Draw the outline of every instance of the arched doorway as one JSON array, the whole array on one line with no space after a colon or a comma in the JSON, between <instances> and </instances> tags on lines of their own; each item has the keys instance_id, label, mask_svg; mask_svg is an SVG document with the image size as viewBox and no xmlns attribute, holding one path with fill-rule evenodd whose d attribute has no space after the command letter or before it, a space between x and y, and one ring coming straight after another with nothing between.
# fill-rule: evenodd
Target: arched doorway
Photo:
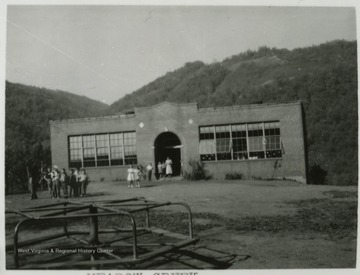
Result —
<instances>
[{"instance_id":1,"label":"arched doorway","mask_svg":"<svg viewBox=\"0 0 360 275\"><path fill-rule=\"evenodd\" d=\"M173 176L177 176L180 175L181 163L180 165L181 159L181 142L178 136L171 132L164 132L159 135L156 139L154 144L155 150L155 161L156 167L159 162L164 162L168 157L172 160Z\"/></svg>"}]
</instances>

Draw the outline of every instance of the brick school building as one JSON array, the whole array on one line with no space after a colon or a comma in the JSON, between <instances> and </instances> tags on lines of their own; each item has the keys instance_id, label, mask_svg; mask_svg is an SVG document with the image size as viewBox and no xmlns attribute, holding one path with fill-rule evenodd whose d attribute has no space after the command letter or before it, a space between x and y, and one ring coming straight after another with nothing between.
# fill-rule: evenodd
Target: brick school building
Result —
<instances>
[{"instance_id":1,"label":"brick school building","mask_svg":"<svg viewBox=\"0 0 360 275\"><path fill-rule=\"evenodd\" d=\"M224 179L226 174L237 172L243 174L244 178L280 178L293 179L306 184L306 166L303 117L301 102L281 104L263 104L208 108L198 108L197 103L183 104L177 104L165 102L154 106L134 108L134 112L112 116L50 121L52 164L65 169L84 167L92 180L125 180L129 164L140 164L145 167L151 162L156 170L158 162L164 162L168 156L173 162L173 176L180 175L181 169L190 172L189 160L201 160L214 179Z\"/></svg>"}]
</instances>

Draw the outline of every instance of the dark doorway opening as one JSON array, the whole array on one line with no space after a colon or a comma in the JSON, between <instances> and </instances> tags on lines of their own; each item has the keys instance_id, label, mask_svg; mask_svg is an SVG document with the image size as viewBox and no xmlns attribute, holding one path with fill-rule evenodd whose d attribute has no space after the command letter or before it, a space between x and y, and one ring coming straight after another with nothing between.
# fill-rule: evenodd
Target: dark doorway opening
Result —
<instances>
[{"instance_id":1,"label":"dark doorway opening","mask_svg":"<svg viewBox=\"0 0 360 275\"><path fill-rule=\"evenodd\" d=\"M157 137L154 144L155 150L155 161L156 167L159 162L164 163L168 156L172 161L173 176L177 176L180 175L181 163L181 152L180 150L181 146L181 142L177 135L173 133L169 132L164 132Z\"/></svg>"}]
</instances>

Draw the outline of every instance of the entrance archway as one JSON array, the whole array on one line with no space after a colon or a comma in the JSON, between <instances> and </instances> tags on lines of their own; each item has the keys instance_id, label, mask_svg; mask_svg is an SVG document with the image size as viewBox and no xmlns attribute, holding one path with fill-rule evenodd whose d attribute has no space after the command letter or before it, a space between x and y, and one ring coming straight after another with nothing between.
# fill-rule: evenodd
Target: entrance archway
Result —
<instances>
[{"instance_id":1,"label":"entrance archway","mask_svg":"<svg viewBox=\"0 0 360 275\"><path fill-rule=\"evenodd\" d=\"M181 142L178 136L171 132L164 132L159 135L156 139L154 144L155 150L155 161L156 167L159 162L165 162L168 156L172 160L173 176L177 176L180 175L181 163L180 165L181 159Z\"/></svg>"}]
</instances>

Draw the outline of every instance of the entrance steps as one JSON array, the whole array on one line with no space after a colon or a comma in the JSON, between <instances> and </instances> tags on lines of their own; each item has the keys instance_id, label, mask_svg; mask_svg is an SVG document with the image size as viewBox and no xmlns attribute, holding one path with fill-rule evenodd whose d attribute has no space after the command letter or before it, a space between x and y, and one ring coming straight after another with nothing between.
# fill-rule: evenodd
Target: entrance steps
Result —
<instances>
[{"instance_id":1,"label":"entrance steps","mask_svg":"<svg viewBox=\"0 0 360 275\"><path fill-rule=\"evenodd\" d=\"M182 176L175 176L170 178L168 177L164 177L157 180L155 181L181 181L185 178Z\"/></svg>"}]
</instances>

